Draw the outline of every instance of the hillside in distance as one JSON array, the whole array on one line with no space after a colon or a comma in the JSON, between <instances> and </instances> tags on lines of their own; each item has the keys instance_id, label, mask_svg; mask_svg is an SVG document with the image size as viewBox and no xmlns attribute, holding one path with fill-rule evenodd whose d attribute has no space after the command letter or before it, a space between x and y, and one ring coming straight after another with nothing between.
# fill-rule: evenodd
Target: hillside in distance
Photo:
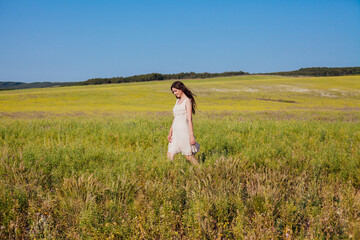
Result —
<instances>
[{"instance_id":1,"label":"hillside in distance","mask_svg":"<svg viewBox=\"0 0 360 240\"><path fill-rule=\"evenodd\" d=\"M121 83L138 82L159 81L175 79L181 80L182 79L201 79L219 77L225 77L249 75L270 75L293 76L315 76L313 77L329 76L360 75L360 67L335 67L331 68L323 67L312 67L310 68L300 68L299 70L278 72L262 73L250 73L242 71L233 71L218 73L212 73L206 72L202 73L188 72L184 72L172 74L167 74L153 73L129 76L129 77L96 78L92 78L85 81L75 82L35 82L31 83L17 82L0 82L0 90L8 90L32 88L40 88L64 86L85 85L95 85L104 84Z\"/></svg>"},{"instance_id":2,"label":"hillside in distance","mask_svg":"<svg viewBox=\"0 0 360 240\"><path fill-rule=\"evenodd\" d=\"M240 76L182 80L196 95L200 112L216 112L271 111L328 111L332 110L355 111L360 111L360 76L312 77L300 77L302 78L270 75L246 75ZM174 97L169 89L173 80L160 81L138 82L123 84L109 84L62 87L6 91L0 91L0 112L15 113L36 112L60 114L77 112L90 113L105 112L109 113L132 112L168 112L173 106Z\"/></svg>"},{"instance_id":3,"label":"hillside in distance","mask_svg":"<svg viewBox=\"0 0 360 240\"><path fill-rule=\"evenodd\" d=\"M61 86L67 86L72 85L72 83L66 82L35 82L31 83L17 82L0 82L0 90L10 90L21 89L40 88L54 87Z\"/></svg>"},{"instance_id":4,"label":"hillside in distance","mask_svg":"<svg viewBox=\"0 0 360 240\"><path fill-rule=\"evenodd\" d=\"M12 90L16 89L39 88L61 86L86 85L91 85L106 84L117 83L138 82L142 82L155 81L175 79L200 79L216 77L225 77L234 76L249 75L249 72L237 71L231 71L233 72L214 73L210 73L206 72L202 73L188 72L184 72L173 74L165 74L155 73L136 75L125 77L99 78L95 78L89 79L85 81L75 82L36 82L32 83L16 82L0 82L0 90Z\"/></svg>"}]
</instances>

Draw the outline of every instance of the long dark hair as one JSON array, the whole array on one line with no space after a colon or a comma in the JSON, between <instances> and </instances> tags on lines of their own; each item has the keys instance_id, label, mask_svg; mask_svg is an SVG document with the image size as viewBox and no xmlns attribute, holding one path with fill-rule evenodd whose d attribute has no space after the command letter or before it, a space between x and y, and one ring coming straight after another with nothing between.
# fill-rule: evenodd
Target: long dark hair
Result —
<instances>
[{"instance_id":1,"label":"long dark hair","mask_svg":"<svg viewBox=\"0 0 360 240\"><path fill-rule=\"evenodd\" d=\"M172 88L178 89L183 91L186 96L191 100L192 106L192 113L195 114L195 110L196 106L195 98L193 97L197 96L191 92L181 81L175 81L171 86L171 90L172 92Z\"/></svg>"}]
</instances>

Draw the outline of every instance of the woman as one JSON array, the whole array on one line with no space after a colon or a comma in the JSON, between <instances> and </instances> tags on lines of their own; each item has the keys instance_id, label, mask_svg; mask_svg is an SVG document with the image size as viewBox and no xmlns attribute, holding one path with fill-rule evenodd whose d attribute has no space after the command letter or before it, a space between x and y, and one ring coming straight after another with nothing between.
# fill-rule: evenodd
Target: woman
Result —
<instances>
[{"instance_id":1,"label":"woman","mask_svg":"<svg viewBox=\"0 0 360 240\"><path fill-rule=\"evenodd\" d=\"M175 155L180 152L193 164L197 166L198 162L194 156L199 150L199 145L196 141L193 132L192 114L195 114L195 108L196 104L194 96L190 90L180 81L176 81L171 85L171 90L177 99L176 103L173 109L174 119L169 133L168 138L169 143L167 156L169 160L173 160Z\"/></svg>"}]
</instances>

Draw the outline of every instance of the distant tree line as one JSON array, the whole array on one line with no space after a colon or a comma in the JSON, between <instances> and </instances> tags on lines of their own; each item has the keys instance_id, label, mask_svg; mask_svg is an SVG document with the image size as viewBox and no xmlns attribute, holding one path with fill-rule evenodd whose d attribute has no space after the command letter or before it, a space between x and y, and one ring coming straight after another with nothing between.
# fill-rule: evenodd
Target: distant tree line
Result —
<instances>
[{"instance_id":1,"label":"distant tree line","mask_svg":"<svg viewBox=\"0 0 360 240\"><path fill-rule=\"evenodd\" d=\"M76 85L84 85L103 84L118 83L137 82L141 82L161 80L180 79L185 79L206 78L219 77L232 76L245 75L249 74L248 72L238 71L231 71L233 72L213 73L204 72L206 73L197 73L193 72L183 73L185 72L174 74L165 74L155 73L139 75L136 75L128 77L123 77L101 78L93 78L83 82L76 83Z\"/></svg>"},{"instance_id":2,"label":"distant tree line","mask_svg":"<svg viewBox=\"0 0 360 240\"><path fill-rule=\"evenodd\" d=\"M185 73L184 72L175 74L164 74L156 73L137 75L126 77L99 78L93 78L83 82L71 83L71 85L83 85L106 84L116 83L139 82L154 81L158 80L183 79L209 78L216 77L236 76L241 75L249 75L249 72L237 71L231 71L233 72L214 73L210 73L206 72L202 73L189 72ZM272 75L295 76L334 76L351 75L360 74L360 67L339 67L335 68L319 67L314 67L310 68L302 68L298 70L282 72L262 73L259 74Z\"/></svg>"},{"instance_id":3,"label":"distant tree line","mask_svg":"<svg viewBox=\"0 0 360 240\"><path fill-rule=\"evenodd\" d=\"M269 75L274 75L293 76L334 76L353 75L360 74L360 67L336 67L332 68L324 67L312 67L310 68L300 68L299 70L293 71L280 72L264 73L262 74Z\"/></svg>"}]
</instances>

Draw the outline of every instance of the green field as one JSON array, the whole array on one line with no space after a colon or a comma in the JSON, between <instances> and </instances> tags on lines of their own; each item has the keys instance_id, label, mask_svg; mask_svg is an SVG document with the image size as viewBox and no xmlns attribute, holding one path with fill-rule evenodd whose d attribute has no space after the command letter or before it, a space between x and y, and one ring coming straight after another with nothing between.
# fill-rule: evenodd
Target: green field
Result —
<instances>
[{"instance_id":1,"label":"green field","mask_svg":"<svg viewBox=\"0 0 360 240\"><path fill-rule=\"evenodd\" d=\"M204 112L272 111L276 110L287 111L302 111L306 110L323 111L343 110L348 111L360 111L360 76L326 77L305 77L255 76L238 76L236 77L188 80L183 81L198 95L199 111ZM80 112L87 113L97 113L104 112L111 113L128 111L129 112L169 112L174 104L174 97L169 94L172 81L160 81L154 82L67 87L5 91L0 92L0 112L12 113L25 112L68 113Z\"/></svg>"},{"instance_id":2,"label":"green field","mask_svg":"<svg viewBox=\"0 0 360 240\"><path fill-rule=\"evenodd\" d=\"M173 162L166 161L167 136L172 120L171 110L175 101L169 90L172 81L5 91L0 93L0 239L258 239L360 239L360 76L305 78L270 76L241 76L235 77L183 81L197 94L198 111L194 118L194 133L202 147L197 157L201 163L198 167L188 163L183 156L177 156Z\"/></svg>"}]
</instances>

